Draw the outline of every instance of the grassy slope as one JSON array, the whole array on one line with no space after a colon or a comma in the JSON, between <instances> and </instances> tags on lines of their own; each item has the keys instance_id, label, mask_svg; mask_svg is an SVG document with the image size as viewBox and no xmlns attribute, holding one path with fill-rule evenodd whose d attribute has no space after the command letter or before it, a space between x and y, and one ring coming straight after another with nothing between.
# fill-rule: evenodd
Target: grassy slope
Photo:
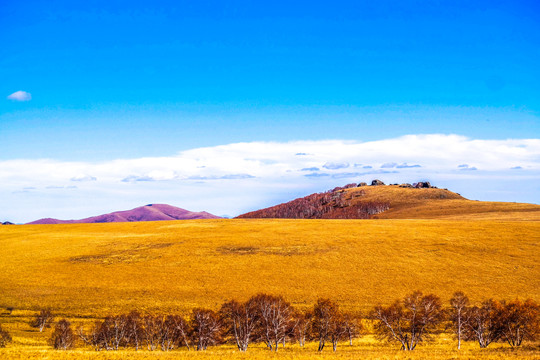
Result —
<instances>
[{"instance_id":1,"label":"grassy slope","mask_svg":"<svg viewBox=\"0 0 540 360\"><path fill-rule=\"evenodd\" d=\"M540 221L540 205L520 203L475 201L466 199L457 194L447 190L431 188L424 189L402 188L395 186L369 186L365 187L346 189L347 197L351 198L353 202L369 201L390 202L390 209L376 216L381 219L452 219L498 220L531 220ZM355 192L364 191L366 195L355 197Z\"/></svg>"},{"instance_id":2,"label":"grassy slope","mask_svg":"<svg viewBox=\"0 0 540 360\"><path fill-rule=\"evenodd\" d=\"M260 291L282 294L296 305L309 306L320 296L333 298L350 310L367 310L378 302L387 303L415 289L437 293L446 301L455 290L464 290L475 302L487 297L503 298L530 297L540 301L540 268L538 264L540 232L540 222L503 221L387 220L209 220L131 223L13 226L0 227L0 246L2 253L0 264L0 307L12 306L18 309L36 309L47 306L68 314L92 314L141 308L185 311L195 306L217 307L228 298L244 299Z\"/></svg>"}]
</instances>

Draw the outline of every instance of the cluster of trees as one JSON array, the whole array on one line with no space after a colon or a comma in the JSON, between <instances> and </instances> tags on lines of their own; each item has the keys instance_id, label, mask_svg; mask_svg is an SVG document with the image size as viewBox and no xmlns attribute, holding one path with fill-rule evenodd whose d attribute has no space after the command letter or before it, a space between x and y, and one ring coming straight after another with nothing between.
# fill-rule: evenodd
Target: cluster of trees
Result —
<instances>
[{"instance_id":1,"label":"cluster of trees","mask_svg":"<svg viewBox=\"0 0 540 360\"><path fill-rule=\"evenodd\" d=\"M344 189L350 188L356 186L356 184L350 184L343 187L338 187L326 192L313 194L282 204L238 216L241 218L277 218L310 219L367 219L372 215L380 213L389 209L390 204L387 202L361 202L354 204L351 203L351 198L344 198ZM365 193L361 191L354 194L360 196Z\"/></svg>"},{"instance_id":2,"label":"cluster of trees","mask_svg":"<svg viewBox=\"0 0 540 360\"><path fill-rule=\"evenodd\" d=\"M206 350L208 346L229 343L235 344L239 350L245 352L251 343L264 343L269 350L276 351L288 342L297 342L302 346L308 341L318 341L321 352L327 343L331 343L335 352L338 342L348 339L352 344L352 339L358 335L361 329L360 318L342 312L336 303L327 299L319 299L312 309L303 312L295 309L281 296L258 294L243 302L232 300L224 303L218 311L201 308L193 309L189 317L185 318L179 315L165 314L155 315L147 314L143 315L136 311L125 314L110 316L96 322L89 328L80 327L74 332L65 318L58 323L49 342L57 349L66 349L74 346L76 336L86 344L91 346L96 350L117 350L121 348L127 348L170 351L175 348L183 347L187 349Z\"/></svg>"},{"instance_id":3,"label":"cluster of trees","mask_svg":"<svg viewBox=\"0 0 540 360\"><path fill-rule=\"evenodd\" d=\"M68 349L73 347L78 339L97 350L115 350L127 348L170 351L175 348L184 347L188 349L206 350L209 346L232 342L241 351L246 352L251 343L264 343L269 350L276 351L288 342L295 342L302 346L308 341L316 341L320 352L330 343L335 352L339 343L348 340L350 344L363 330L361 317L340 311L338 304L328 299L320 299L307 311L298 311L281 296L258 294L243 302L232 300L224 303L218 311L201 308L193 309L187 318L172 314L150 315L133 311L127 314L109 316L96 322L88 328L80 327L74 331L69 321L62 319L56 323L49 343L56 349ZM410 294L388 306L376 306L365 319L373 324L373 330L380 339L396 343L404 350L414 350L418 344L430 339L434 335L451 329L456 336L458 350L464 340L477 341L481 349L496 341L504 341L513 347L520 346L524 340L536 340L540 334L540 305L532 300L495 301L487 300L479 305L471 305L466 295L456 291L447 307L443 307L440 298L432 294L425 295L418 291ZM49 310L42 310L29 324L41 330L52 325L54 318ZM0 348L12 340L8 333L0 327Z\"/></svg>"},{"instance_id":4,"label":"cluster of trees","mask_svg":"<svg viewBox=\"0 0 540 360\"><path fill-rule=\"evenodd\" d=\"M375 325L377 334L382 338L400 343L402 350L412 350L421 342L428 339L431 335L445 330L445 324L451 328L456 335L459 349L463 340L477 341L482 349L496 341L504 341L513 347L522 345L523 340L535 340L540 333L540 305L532 300L516 300L508 302L504 301L486 300L479 306L471 306L468 297L461 292L456 292L451 299L449 308L443 309L440 298L434 295L424 295L420 292L415 292L389 306L378 306L371 312L371 318L377 320Z\"/></svg>"}]
</instances>

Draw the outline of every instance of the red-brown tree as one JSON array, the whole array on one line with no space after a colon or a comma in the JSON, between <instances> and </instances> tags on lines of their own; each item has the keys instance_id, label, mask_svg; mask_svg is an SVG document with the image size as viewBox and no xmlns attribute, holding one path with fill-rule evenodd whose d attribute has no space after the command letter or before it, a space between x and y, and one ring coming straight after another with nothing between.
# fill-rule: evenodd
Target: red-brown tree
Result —
<instances>
[{"instance_id":1,"label":"red-brown tree","mask_svg":"<svg viewBox=\"0 0 540 360\"><path fill-rule=\"evenodd\" d=\"M391 305L386 307L382 306L377 306L372 312L371 317L376 320L375 328L379 337L386 340L400 342L402 350L414 350L419 343L427 339L431 332L435 330L442 320L442 308L440 300L436 295L423 295L421 292L417 291L396 302Z\"/></svg>"}]
</instances>

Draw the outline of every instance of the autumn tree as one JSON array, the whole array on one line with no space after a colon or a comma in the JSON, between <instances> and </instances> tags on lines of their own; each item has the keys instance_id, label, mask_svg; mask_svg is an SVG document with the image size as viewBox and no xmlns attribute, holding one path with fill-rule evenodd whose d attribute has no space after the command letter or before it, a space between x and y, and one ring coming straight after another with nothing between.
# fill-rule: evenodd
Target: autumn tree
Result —
<instances>
[{"instance_id":1,"label":"autumn tree","mask_svg":"<svg viewBox=\"0 0 540 360\"><path fill-rule=\"evenodd\" d=\"M54 317L49 309L41 309L40 311L34 318L30 323L31 328L32 327L39 328L40 333L41 332L46 328L50 327L52 322L54 321Z\"/></svg>"},{"instance_id":2,"label":"autumn tree","mask_svg":"<svg viewBox=\"0 0 540 360\"><path fill-rule=\"evenodd\" d=\"M66 350L72 348L74 345L75 340L75 336L71 327L71 323L65 319L61 319L57 323L50 339L50 343L55 349L59 349Z\"/></svg>"},{"instance_id":3,"label":"autumn tree","mask_svg":"<svg viewBox=\"0 0 540 360\"><path fill-rule=\"evenodd\" d=\"M229 301L223 304L219 312L226 334L233 339L238 349L243 352L247 351L248 346L254 335L256 330L258 318L257 315L257 303L253 298L244 303L240 303L234 300Z\"/></svg>"},{"instance_id":4,"label":"autumn tree","mask_svg":"<svg viewBox=\"0 0 540 360\"><path fill-rule=\"evenodd\" d=\"M339 320L340 313L339 312L338 305L334 302L328 299L318 299L314 306L313 313L312 330L314 339L319 341L318 351L322 351L331 334L335 322Z\"/></svg>"},{"instance_id":5,"label":"autumn tree","mask_svg":"<svg viewBox=\"0 0 540 360\"><path fill-rule=\"evenodd\" d=\"M264 294L258 294L250 299L255 305L257 321L258 335L259 340L265 342L269 349L277 352L279 343L284 343L287 335L287 332L293 310L290 304L284 300L282 296L275 296Z\"/></svg>"},{"instance_id":6,"label":"autumn tree","mask_svg":"<svg viewBox=\"0 0 540 360\"><path fill-rule=\"evenodd\" d=\"M379 337L386 340L400 342L402 350L414 350L417 345L428 338L430 333L433 332L442 320L441 300L435 295L423 295L419 290L411 294L387 307L381 306L377 306L372 312L371 317L376 320L375 329Z\"/></svg>"},{"instance_id":7,"label":"autumn tree","mask_svg":"<svg viewBox=\"0 0 540 360\"><path fill-rule=\"evenodd\" d=\"M349 345L352 345L352 341L353 339L358 337L363 328L360 317L352 314L344 314L344 324L347 337L349 341Z\"/></svg>"},{"instance_id":8,"label":"autumn tree","mask_svg":"<svg viewBox=\"0 0 540 360\"><path fill-rule=\"evenodd\" d=\"M158 317L150 314L146 314L142 319L142 330L143 340L148 350L153 351L159 346L160 340L160 326Z\"/></svg>"},{"instance_id":9,"label":"autumn tree","mask_svg":"<svg viewBox=\"0 0 540 360\"><path fill-rule=\"evenodd\" d=\"M82 325L77 329L77 333L79 337L85 344L93 347L96 351L103 350L103 343L101 339L101 335L100 331L101 323L100 321L96 321L93 327L87 332Z\"/></svg>"},{"instance_id":10,"label":"autumn tree","mask_svg":"<svg viewBox=\"0 0 540 360\"><path fill-rule=\"evenodd\" d=\"M140 313L136 311L131 311L126 318L126 332L125 336L126 344L132 345L138 351L142 338L143 338L142 317Z\"/></svg>"},{"instance_id":11,"label":"autumn tree","mask_svg":"<svg viewBox=\"0 0 540 360\"><path fill-rule=\"evenodd\" d=\"M217 343L221 340L221 326L218 315L212 310L200 308L197 308L192 310L191 323L191 331L192 337L198 351L206 350L209 345L213 345Z\"/></svg>"},{"instance_id":12,"label":"autumn tree","mask_svg":"<svg viewBox=\"0 0 540 360\"><path fill-rule=\"evenodd\" d=\"M338 342L345 340L348 336L347 322L344 315L338 311L336 315L330 323L329 334L330 339L332 343L334 353L337 350L337 346Z\"/></svg>"},{"instance_id":13,"label":"autumn tree","mask_svg":"<svg viewBox=\"0 0 540 360\"><path fill-rule=\"evenodd\" d=\"M0 348L6 347L7 344L11 342L12 342L12 338L8 331L2 328L1 324L0 326Z\"/></svg>"},{"instance_id":14,"label":"autumn tree","mask_svg":"<svg viewBox=\"0 0 540 360\"><path fill-rule=\"evenodd\" d=\"M118 350L120 346L128 346L128 335L130 330L128 327L128 315L119 315L117 316L108 316L102 321L97 321L87 334L81 326L78 331L79 337L87 344L93 346L95 350Z\"/></svg>"},{"instance_id":15,"label":"autumn tree","mask_svg":"<svg viewBox=\"0 0 540 360\"><path fill-rule=\"evenodd\" d=\"M456 335L458 342L458 349L462 348L461 347L461 342L464 332L467 318L466 314L468 309L469 303L469 299L463 292L459 291L454 293L450 301L451 307L449 313L453 331Z\"/></svg>"},{"instance_id":16,"label":"autumn tree","mask_svg":"<svg viewBox=\"0 0 540 360\"><path fill-rule=\"evenodd\" d=\"M481 348L485 348L493 342L498 340L502 334L502 326L500 316L502 309L502 305L498 302L491 299L483 302L481 306L474 306L467 311L466 329L465 334L467 340L477 340Z\"/></svg>"},{"instance_id":17,"label":"autumn tree","mask_svg":"<svg viewBox=\"0 0 540 360\"><path fill-rule=\"evenodd\" d=\"M184 345L190 351L190 344L189 340L190 330L188 322L180 315L174 315L169 318L170 326L173 326L176 332L174 333L177 344L180 346Z\"/></svg>"},{"instance_id":18,"label":"autumn tree","mask_svg":"<svg viewBox=\"0 0 540 360\"><path fill-rule=\"evenodd\" d=\"M306 339L310 335L312 326L312 320L313 316L312 312L308 311L303 312L295 311L292 316L289 333L291 334L291 337L297 341L302 348L305 344Z\"/></svg>"},{"instance_id":19,"label":"autumn tree","mask_svg":"<svg viewBox=\"0 0 540 360\"><path fill-rule=\"evenodd\" d=\"M527 301L516 300L508 302L503 302L501 310L499 314L499 320L501 324L501 338L513 347L520 346L524 340L529 340L534 341L540 333L540 308L539 304L530 299L526 300Z\"/></svg>"}]
</instances>

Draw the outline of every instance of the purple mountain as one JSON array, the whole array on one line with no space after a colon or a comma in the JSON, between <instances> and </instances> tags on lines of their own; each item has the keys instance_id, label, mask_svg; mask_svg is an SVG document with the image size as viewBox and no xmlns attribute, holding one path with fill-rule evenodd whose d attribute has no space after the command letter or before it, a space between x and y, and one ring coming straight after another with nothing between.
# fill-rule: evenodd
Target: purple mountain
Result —
<instances>
[{"instance_id":1,"label":"purple mountain","mask_svg":"<svg viewBox=\"0 0 540 360\"><path fill-rule=\"evenodd\" d=\"M151 204L130 210L114 212L78 220L61 220L50 218L43 218L27 224L59 224L84 223L126 222L151 221L174 220L209 219L216 219L221 217L205 212L193 212L180 208L164 204Z\"/></svg>"}]
</instances>

